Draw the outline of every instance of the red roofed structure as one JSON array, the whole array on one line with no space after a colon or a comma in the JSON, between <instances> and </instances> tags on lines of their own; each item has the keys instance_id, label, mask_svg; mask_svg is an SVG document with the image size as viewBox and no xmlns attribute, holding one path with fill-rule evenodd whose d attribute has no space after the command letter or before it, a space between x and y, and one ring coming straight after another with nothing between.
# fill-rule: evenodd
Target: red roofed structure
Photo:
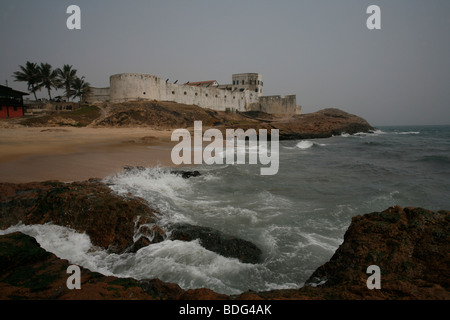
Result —
<instances>
[{"instance_id":1,"label":"red roofed structure","mask_svg":"<svg viewBox=\"0 0 450 320\"><path fill-rule=\"evenodd\" d=\"M219 85L217 81L215 80L211 80L209 81L191 82L186 83L185 85L195 86L202 87L218 87Z\"/></svg>"},{"instance_id":2,"label":"red roofed structure","mask_svg":"<svg viewBox=\"0 0 450 320\"><path fill-rule=\"evenodd\" d=\"M24 114L23 96L29 94L23 92L14 90L11 88L6 86L0 85L0 118L22 117Z\"/></svg>"}]
</instances>

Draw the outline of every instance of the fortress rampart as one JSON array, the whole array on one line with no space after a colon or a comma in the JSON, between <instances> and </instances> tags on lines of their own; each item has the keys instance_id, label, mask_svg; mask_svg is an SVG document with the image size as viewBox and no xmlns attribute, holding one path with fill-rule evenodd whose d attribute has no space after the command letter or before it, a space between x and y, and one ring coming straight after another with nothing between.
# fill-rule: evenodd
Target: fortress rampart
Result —
<instances>
[{"instance_id":1,"label":"fortress rampart","mask_svg":"<svg viewBox=\"0 0 450 320\"><path fill-rule=\"evenodd\" d=\"M110 76L110 88L92 88L92 93L85 99L89 102L102 102L109 101L114 103L149 100L166 101L187 104L196 105L203 108L208 108L219 111L262 111L268 113L282 113L295 114L297 110L296 101L296 95L291 95L284 98L277 96L266 97L262 96L262 75L253 73L233 75L233 84L220 86L216 85L197 85L169 83L161 78L150 74L128 73L123 73Z\"/></svg>"}]
</instances>

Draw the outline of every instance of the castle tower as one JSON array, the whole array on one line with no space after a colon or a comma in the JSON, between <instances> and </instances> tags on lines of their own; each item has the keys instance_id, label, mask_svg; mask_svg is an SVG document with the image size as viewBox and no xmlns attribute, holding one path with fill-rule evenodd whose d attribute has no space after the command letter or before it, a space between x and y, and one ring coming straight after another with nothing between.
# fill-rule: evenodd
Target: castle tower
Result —
<instances>
[{"instance_id":1,"label":"castle tower","mask_svg":"<svg viewBox=\"0 0 450 320\"><path fill-rule=\"evenodd\" d=\"M232 74L232 90L235 91L235 90L243 92L243 91L248 90L255 93L259 96L262 96L262 90L263 86L262 75L257 73L244 73L240 74Z\"/></svg>"}]
</instances>

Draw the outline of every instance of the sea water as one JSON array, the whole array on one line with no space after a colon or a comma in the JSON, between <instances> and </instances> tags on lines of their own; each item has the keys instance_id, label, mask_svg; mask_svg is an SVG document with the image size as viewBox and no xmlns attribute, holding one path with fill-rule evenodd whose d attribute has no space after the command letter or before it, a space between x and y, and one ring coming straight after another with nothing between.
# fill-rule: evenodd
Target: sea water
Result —
<instances>
[{"instance_id":1,"label":"sea water","mask_svg":"<svg viewBox=\"0 0 450 320\"><path fill-rule=\"evenodd\" d=\"M236 294L249 290L259 291L286 288L300 288L317 267L328 261L342 242L344 234L354 216L386 209L393 205L421 207L432 210L450 209L450 126L414 126L410 127L381 127L372 133L346 134L325 139L280 141L279 172L272 176L260 176L259 165L205 165L195 167L202 175L185 179L162 168L148 168L123 172L104 179L117 194L131 194L147 199L152 206L165 214L159 223L163 226L169 223L182 222L215 228L225 233L253 242L263 251L261 264L247 264L231 258L227 258L203 248L198 240L188 242L168 240L142 248L136 253L110 254L103 250L93 248L87 235L55 225L15 226L1 233L21 231L35 237L42 247L71 262L105 274L139 279L154 278L179 284L184 289L206 287L221 293ZM239 151L254 152L248 149Z\"/></svg>"}]
</instances>

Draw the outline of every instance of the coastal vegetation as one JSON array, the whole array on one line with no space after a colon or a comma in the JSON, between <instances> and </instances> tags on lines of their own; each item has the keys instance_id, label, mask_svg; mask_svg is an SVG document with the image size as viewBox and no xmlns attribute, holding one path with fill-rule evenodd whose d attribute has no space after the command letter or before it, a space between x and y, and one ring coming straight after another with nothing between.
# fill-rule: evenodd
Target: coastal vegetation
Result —
<instances>
[{"instance_id":1,"label":"coastal vegetation","mask_svg":"<svg viewBox=\"0 0 450 320\"><path fill-rule=\"evenodd\" d=\"M27 61L24 66L20 65L20 70L13 73L16 82L26 82L30 93L33 93L35 100L37 100L36 92L44 88L47 92L49 100L52 100L51 90L63 89L67 101L70 101L70 98L78 98L80 102L90 91L90 84L86 81L84 76L78 77L76 68L75 70L72 65L66 64L61 68L54 69L49 63L38 63Z\"/></svg>"},{"instance_id":2,"label":"coastal vegetation","mask_svg":"<svg viewBox=\"0 0 450 320\"><path fill-rule=\"evenodd\" d=\"M101 112L98 106L91 105L86 105L88 106L83 106L71 112L56 114L52 114L35 117L23 118L20 124L30 127L51 126L60 126L81 127L85 127L90 124L99 117Z\"/></svg>"}]
</instances>

